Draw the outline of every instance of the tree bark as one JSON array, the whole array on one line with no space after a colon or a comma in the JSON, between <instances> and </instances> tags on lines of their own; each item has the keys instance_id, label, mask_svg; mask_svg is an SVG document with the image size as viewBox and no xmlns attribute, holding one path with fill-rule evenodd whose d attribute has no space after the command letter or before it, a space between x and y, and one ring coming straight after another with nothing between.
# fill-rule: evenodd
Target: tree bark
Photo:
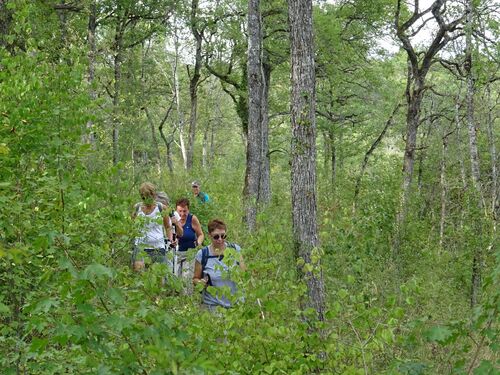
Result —
<instances>
[{"instance_id":1,"label":"tree bark","mask_svg":"<svg viewBox=\"0 0 500 375\"><path fill-rule=\"evenodd\" d=\"M460 169L460 173L462 182L462 185L464 192L467 190L467 178L464 160L463 156L461 132L460 115L460 97L461 96L457 95L455 105L455 124L457 131L456 130L457 138L457 146L459 151L458 153Z\"/></svg>"},{"instance_id":2,"label":"tree bark","mask_svg":"<svg viewBox=\"0 0 500 375\"><path fill-rule=\"evenodd\" d=\"M496 223L498 220L498 209L497 207L499 203L498 201L499 197L498 194L499 190L498 177L498 170L497 166L498 160L496 148L496 143L495 134L493 130L493 114L494 107L491 103L491 89L489 83L486 88L486 100L488 108L487 119L487 130L489 146L490 150L491 168L491 211L492 217L494 221L494 228L496 231Z\"/></svg>"},{"instance_id":3,"label":"tree bark","mask_svg":"<svg viewBox=\"0 0 500 375\"><path fill-rule=\"evenodd\" d=\"M193 162L195 142L196 135L198 98L197 94L201 76L202 56L202 49L203 31L199 32L197 14L199 7L199 0L192 0L191 5L190 27L192 34L195 39L195 63L192 74L190 77L190 97L191 103L189 129L189 139L186 158L186 167L189 171L193 166Z\"/></svg>"},{"instance_id":4,"label":"tree bark","mask_svg":"<svg viewBox=\"0 0 500 375\"><path fill-rule=\"evenodd\" d=\"M414 170L415 154L418 128L420 121L421 101L422 103L425 76L419 73L417 69L413 69L408 59L408 81L405 94L407 103L406 130L406 138L403 165L403 177L399 211L397 216L396 229L396 240L394 248L395 253L399 252L401 232L405 222L408 205L411 193L411 186Z\"/></svg>"},{"instance_id":5,"label":"tree bark","mask_svg":"<svg viewBox=\"0 0 500 375\"><path fill-rule=\"evenodd\" d=\"M321 263L321 257L317 249L319 245L317 222L316 179L316 144L315 95L315 73L314 50L312 18L312 0L288 0L291 58L291 113L292 133L291 156L292 154L291 182L293 235L295 255L297 259L303 259L306 265L298 268L299 274L306 281L307 289L307 297L303 302L303 308L311 308L315 310L318 320L324 320L325 306L325 297L324 284Z\"/></svg>"},{"instance_id":6,"label":"tree bark","mask_svg":"<svg viewBox=\"0 0 500 375\"><path fill-rule=\"evenodd\" d=\"M249 0L248 5L248 59L247 63L248 83L248 120L245 181L243 193L245 209L244 221L251 232L256 228L256 218L258 210L259 198L259 191L262 162L262 148L263 144L262 135L262 109L263 105L262 101L263 95L264 79L262 69L262 33L260 9L260 0Z\"/></svg>"},{"instance_id":7,"label":"tree bark","mask_svg":"<svg viewBox=\"0 0 500 375\"><path fill-rule=\"evenodd\" d=\"M178 40L177 29L174 36L175 54L172 68L173 72L174 99L176 107L178 128L179 128L179 141L183 163L184 169L187 169L187 156L185 144L184 139L184 117L183 112L181 107L180 94L180 88L178 74L178 63L179 53L178 48L179 42Z\"/></svg>"},{"instance_id":8,"label":"tree bark","mask_svg":"<svg viewBox=\"0 0 500 375\"><path fill-rule=\"evenodd\" d=\"M121 22L118 22L115 33L114 58L114 81L113 104L113 116L112 135L113 157L113 164L116 165L119 159L119 138L120 116L120 96L121 74L123 36L123 32L121 26Z\"/></svg>"},{"instance_id":9,"label":"tree bark","mask_svg":"<svg viewBox=\"0 0 500 375\"><path fill-rule=\"evenodd\" d=\"M464 67L466 72L467 87L466 94L466 102L467 124L469 139L469 145L471 168L471 173L475 196L479 211L480 213L484 206L483 202L484 198L482 192L481 180L480 178L479 155L477 145L477 132L474 121L474 81L472 69L472 38L473 7L472 0L467 0L466 5L466 46ZM473 253L471 284L471 306L474 307L479 301L482 282L482 250L480 244L476 244ZM476 220L477 229L481 234L482 228L480 220Z\"/></svg>"},{"instance_id":10,"label":"tree bark","mask_svg":"<svg viewBox=\"0 0 500 375\"><path fill-rule=\"evenodd\" d=\"M271 198L270 160L269 147L269 117L268 112L269 88L271 76L271 66L265 62L266 58L263 58L262 68L263 82L261 108L261 163L258 195L259 199L259 204L266 205L270 202ZM266 54L264 50L262 54Z\"/></svg>"}]
</instances>

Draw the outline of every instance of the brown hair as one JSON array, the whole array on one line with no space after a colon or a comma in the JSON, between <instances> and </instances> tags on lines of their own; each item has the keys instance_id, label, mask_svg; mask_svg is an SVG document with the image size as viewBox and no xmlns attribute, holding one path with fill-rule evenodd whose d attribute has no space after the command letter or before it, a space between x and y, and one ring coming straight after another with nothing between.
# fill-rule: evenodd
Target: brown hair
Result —
<instances>
[{"instance_id":1,"label":"brown hair","mask_svg":"<svg viewBox=\"0 0 500 375\"><path fill-rule=\"evenodd\" d=\"M152 183L146 182L142 184L141 184L139 188L139 192L143 200L147 198L155 198L156 196L156 188Z\"/></svg>"},{"instance_id":2,"label":"brown hair","mask_svg":"<svg viewBox=\"0 0 500 375\"><path fill-rule=\"evenodd\" d=\"M221 229L225 231L227 230L227 226L226 225L222 220L218 219L212 219L208 224L208 232L211 233L217 229Z\"/></svg>"},{"instance_id":3,"label":"brown hair","mask_svg":"<svg viewBox=\"0 0 500 375\"><path fill-rule=\"evenodd\" d=\"M187 207L189 210L189 204L190 206L189 200L186 198L181 198L176 201L176 207L178 206L183 207Z\"/></svg>"}]
</instances>

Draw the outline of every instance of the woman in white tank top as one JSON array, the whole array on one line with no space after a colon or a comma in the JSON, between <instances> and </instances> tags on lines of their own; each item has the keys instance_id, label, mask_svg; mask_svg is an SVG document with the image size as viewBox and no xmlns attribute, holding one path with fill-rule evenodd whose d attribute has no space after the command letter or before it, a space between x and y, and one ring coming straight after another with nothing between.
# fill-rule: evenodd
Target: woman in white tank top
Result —
<instances>
[{"instance_id":1,"label":"woman in white tank top","mask_svg":"<svg viewBox=\"0 0 500 375\"><path fill-rule=\"evenodd\" d=\"M137 204L132 217L135 220L140 220L142 224L140 235L135 239L132 260L133 270L140 270L145 267L144 260L144 251L151 258L152 262L167 263L166 255L165 232L168 239L172 242L172 233L171 226L173 221L179 231L179 225L176 218L170 219L167 213L167 207L161 203L156 201L156 190L153 184L145 182L140 186L139 191L142 201L141 203Z\"/></svg>"}]
</instances>

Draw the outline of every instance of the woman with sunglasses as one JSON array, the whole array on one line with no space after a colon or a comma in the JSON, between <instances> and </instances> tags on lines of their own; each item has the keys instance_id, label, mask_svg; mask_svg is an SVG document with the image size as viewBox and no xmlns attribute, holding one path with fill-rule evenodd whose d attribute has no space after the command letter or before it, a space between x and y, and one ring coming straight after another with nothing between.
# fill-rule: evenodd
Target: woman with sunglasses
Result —
<instances>
[{"instance_id":1,"label":"woman with sunglasses","mask_svg":"<svg viewBox=\"0 0 500 375\"><path fill-rule=\"evenodd\" d=\"M230 279L231 271L238 268L244 271L246 268L242 258L240 246L226 242L226 225L222 220L214 219L208 223L208 231L211 242L211 244L199 250L195 258L195 263L193 281L194 286L200 284L204 286L202 293L202 304L211 310L219 306L229 309L232 305L232 301L224 293L223 287L230 291L231 296L235 294L237 289L236 284ZM208 285L216 288L209 292L207 289Z\"/></svg>"}]
</instances>

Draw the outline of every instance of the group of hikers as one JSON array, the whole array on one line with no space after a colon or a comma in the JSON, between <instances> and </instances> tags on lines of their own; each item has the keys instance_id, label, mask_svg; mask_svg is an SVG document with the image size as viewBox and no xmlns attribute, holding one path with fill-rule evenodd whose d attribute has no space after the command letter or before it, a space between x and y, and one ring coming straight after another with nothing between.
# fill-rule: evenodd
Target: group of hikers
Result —
<instances>
[{"instance_id":1,"label":"group of hikers","mask_svg":"<svg viewBox=\"0 0 500 375\"><path fill-rule=\"evenodd\" d=\"M227 226L221 219L214 219L209 221L207 226L210 243L203 247L205 236L199 219L190 212L190 203L188 198L180 198L175 203L175 209L169 212L170 201L165 193L157 191L155 186L148 182L140 184L139 191L142 200L135 205L132 216L133 220L139 221L140 235L135 238L131 262L134 271L140 271L144 270L148 262L166 264L168 268L175 276L190 279L194 285L202 284L202 304L209 309L214 309L218 306L230 308L232 304L230 295L236 294L236 284L230 278L230 271L235 268L246 269L241 253L240 246L226 241ZM191 186L194 198L203 204L210 201L209 195L200 190L201 186L198 181L192 181ZM195 257L194 264L189 264L187 255L189 249L198 249ZM228 249L235 255L228 258Z\"/></svg>"}]
</instances>

